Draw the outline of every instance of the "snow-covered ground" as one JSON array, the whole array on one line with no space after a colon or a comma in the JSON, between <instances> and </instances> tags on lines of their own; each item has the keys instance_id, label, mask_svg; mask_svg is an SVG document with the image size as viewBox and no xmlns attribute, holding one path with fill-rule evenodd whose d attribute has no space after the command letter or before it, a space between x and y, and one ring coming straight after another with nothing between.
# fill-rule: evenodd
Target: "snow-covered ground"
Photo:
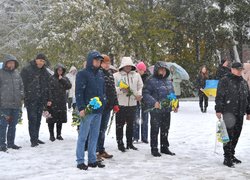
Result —
<instances>
[{"instance_id":1,"label":"snow-covered ground","mask_svg":"<svg viewBox=\"0 0 250 180\"><path fill-rule=\"evenodd\" d=\"M71 118L70 114L68 123L63 125L63 131L62 135L65 140L61 141L50 142L47 125L43 118L40 133L40 139L45 141L46 145L40 145L34 149L30 147L26 116L26 111L24 111L24 124L17 126L16 144L22 146L22 150L9 150L9 153L0 153L0 180L11 179L30 179L34 180L41 179L68 179L72 180L83 179L98 179L102 180L106 179L110 180L113 179L148 180L187 179L250 179L250 158L249 154L250 150L250 121L244 121L243 129L236 151L236 156L244 162L236 166L236 168L229 168L222 165L223 158L222 145L217 143L216 153L214 153L215 145L215 131L216 119L214 111L214 102L209 102L208 112L204 114L199 111L198 102L189 101L180 103L181 107L178 113L172 114L172 118L169 138L170 142L170 149L177 154L174 156L162 155L162 157L151 157L149 144L139 143L134 145L140 149L138 151L130 150L124 153L117 150L117 145L115 139L115 134L114 123L112 126L111 132L106 139L106 150L114 155L113 159L104 161L106 167L102 169L100 168L90 168L86 171L82 171L76 168L75 153L77 134L75 127L70 127Z\"/></svg>"}]
</instances>

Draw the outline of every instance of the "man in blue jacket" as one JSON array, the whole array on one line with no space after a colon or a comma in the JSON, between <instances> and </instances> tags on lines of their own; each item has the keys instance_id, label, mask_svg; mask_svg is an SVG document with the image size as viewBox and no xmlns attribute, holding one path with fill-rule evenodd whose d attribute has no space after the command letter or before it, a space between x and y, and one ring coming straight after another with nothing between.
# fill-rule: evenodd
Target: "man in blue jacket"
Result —
<instances>
[{"instance_id":1,"label":"man in blue jacket","mask_svg":"<svg viewBox=\"0 0 250 180\"><path fill-rule=\"evenodd\" d=\"M100 53L96 51L93 51L88 54L86 68L82 70L77 73L76 82L76 103L81 117L85 119L81 120L78 139L77 144L76 154L77 160L77 167L81 170L86 170L90 167L98 167L102 168L106 166L100 163L102 162L97 162L96 157L96 148L99 132L101 121L102 112L105 105L105 86L103 73L99 69L103 58ZM98 109L92 111L92 113L85 116L85 112L86 108L89 103L90 99L95 97L99 97L102 102L102 106ZM88 167L85 163L85 143L88 136Z\"/></svg>"},{"instance_id":2,"label":"man in blue jacket","mask_svg":"<svg viewBox=\"0 0 250 180\"><path fill-rule=\"evenodd\" d=\"M150 142L151 148L151 154L156 157L162 156L158 151L158 139L159 129L161 130L160 137L160 149L162 153L169 155L176 155L169 150L168 133L169 132L171 115L172 107L161 107L160 102L166 99L170 93L174 93L173 86L171 81L167 80L168 75L169 76L170 72L164 62L157 62L154 67L154 72L153 76L148 79L145 84L143 90L143 97L144 101L148 107L155 107L150 113L151 117L150 125L151 123L151 135L150 133L151 138ZM172 110L177 113L178 108Z\"/></svg>"}]
</instances>

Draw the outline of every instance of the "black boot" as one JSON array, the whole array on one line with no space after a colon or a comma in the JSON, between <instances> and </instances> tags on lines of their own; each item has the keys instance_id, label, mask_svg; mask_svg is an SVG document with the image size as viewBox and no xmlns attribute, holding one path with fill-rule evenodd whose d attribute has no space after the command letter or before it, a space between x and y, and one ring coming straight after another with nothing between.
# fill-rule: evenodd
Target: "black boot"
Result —
<instances>
[{"instance_id":1,"label":"black boot","mask_svg":"<svg viewBox=\"0 0 250 180\"><path fill-rule=\"evenodd\" d=\"M229 167L234 168L234 166L233 162L231 158L224 158L224 162L223 163L224 165Z\"/></svg>"},{"instance_id":2,"label":"black boot","mask_svg":"<svg viewBox=\"0 0 250 180\"><path fill-rule=\"evenodd\" d=\"M162 153L173 156L176 154L172 152L167 148L161 148L161 153Z\"/></svg>"},{"instance_id":3,"label":"black boot","mask_svg":"<svg viewBox=\"0 0 250 180\"><path fill-rule=\"evenodd\" d=\"M238 164L242 163L242 161L238 159L234 156L233 155L232 161L233 163Z\"/></svg>"},{"instance_id":4,"label":"black boot","mask_svg":"<svg viewBox=\"0 0 250 180\"><path fill-rule=\"evenodd\" d=\"M57 139L60 140L64 140L61 135L62 125L62 123L57 123Z\"/></svg>"},{"instance_id":5,"label":"black boot","mask_svg":"<svg viewBox=\"0 0 250 180\"><path fill-rule=\"evenodd\" d=\"M118 140L117 143L118 141L118 150L122 151L120 152L125 152L125 149L124 144L122 140Z\"/></svg>"},{"instance_id":6,"label":"black boot","mask_svg":"<svg viewBox=\"0 0 250 180\"><path fill-rule=\"evenodd\" d=\"M49 140L53 142L54 140L55 142L54 129L54 123L49 123L51 124L48 124L50 136Z\"/></svg>"},{"instance_id":7,"label":"black boot","mask_svg":"<svg viewBox=\"0 0 250 180\"><path fill-rule=\"evenodd\" d=\"M137 148L132 144L128 145L127 144L127 149L139 150L137 149L139 148Z\"/></svg>"},{"instance_id":8,"label":"black boot","mask_svg":"<svg viewBox=\"0 0 250 180\"><path fill-rule=\"evenodd\" d=\"M88 165L87 167L84 163L77 165L77 168L81 170L87 170L88 169Z\"/></svg>"},{"instance_id":9,"label":"black boot","mask_svg":"<svg viewBox=\"0 0 250 180\"><path fill-rule=\"evenodd\" d=\"M200 109L203 114L204 110L202 106Z\"/></svg>"},{"instance_id":10,"label":"black boot","mask_svg":"<svg viewBox=\"0 0 250 180\"><path fill-rule=\"evenodd\" d=\"M102 162L97 161L93 163L90 163L89 162L88 167L96 168L94 167L104 168L105 166L106 165L102 164Z\"/></svg>"},{"instance_id":11,"label":"black boot","mask_svg":"<svg viewBox=\"0 0 250 180\"><path fill-rule=\"evenodd\" d=\"M160 157L161 155L158 151L158 149L156 148L152 148L151 150L151 154L155 157Z\"/></svg>"},{"instance_id":12,"label":"black boot","mask_svg":"<svg viewBox=\"0 0 250 180\"><path fill-rule=\"evenodd\" d=\"M205 107L203 112L206 113L207 111L207 107Z\"/></svg>"}]
</instances>

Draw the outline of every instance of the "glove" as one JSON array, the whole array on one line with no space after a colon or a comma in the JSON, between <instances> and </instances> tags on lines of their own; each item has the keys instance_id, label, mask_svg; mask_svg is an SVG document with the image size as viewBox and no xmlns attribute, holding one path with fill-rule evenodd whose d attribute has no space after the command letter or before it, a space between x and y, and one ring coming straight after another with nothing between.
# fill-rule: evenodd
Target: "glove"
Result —
<instances>
[{"instance_id":1,"label":"glove","mask_svg":"<svg viewBox=\"0 0 250 180\"><path fill-rule=\"evenodd\" d=\"M120 111L118 110L120 110L118 105L116 105L113 107L113 111L116 113Z\"/></svg>"}]
</instances>

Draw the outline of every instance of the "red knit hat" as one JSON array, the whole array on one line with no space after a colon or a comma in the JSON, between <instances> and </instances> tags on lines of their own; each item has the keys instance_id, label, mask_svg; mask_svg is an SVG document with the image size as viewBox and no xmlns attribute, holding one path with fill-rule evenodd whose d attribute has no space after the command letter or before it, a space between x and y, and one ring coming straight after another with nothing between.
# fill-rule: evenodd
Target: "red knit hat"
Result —
<instances>
[{"instance_id":1,"label":"red knit hat","mask_svg":"<svg viewBox=\"0 0 250 180\"><path fill-rule=\"evenodd\" d=\"M137 70L147 71L146 70L146 66L143 62L139 62L136 66Z\"/></svg>"}]
</instances>

